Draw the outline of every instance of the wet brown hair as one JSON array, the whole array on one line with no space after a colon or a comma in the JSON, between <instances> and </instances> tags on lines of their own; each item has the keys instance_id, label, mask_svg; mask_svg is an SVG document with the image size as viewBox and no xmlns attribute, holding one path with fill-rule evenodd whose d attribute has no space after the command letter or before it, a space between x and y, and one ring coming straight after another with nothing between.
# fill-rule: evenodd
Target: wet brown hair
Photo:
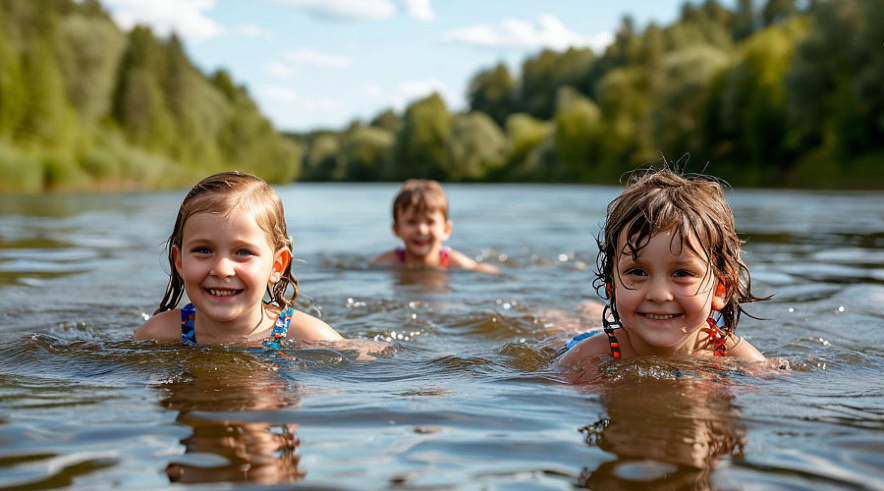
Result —
<instances>
[{"instance_id":1,"label":"wet brown hair","mask_svg":"<svg viewBox=\"0 0 884 491\"><path fill-rule=\"evenodd\" d=\"M234 171L215 174L204 179L195 185L188 193L181 204L172 233L167 242L168 256L170 267L170 279L164 296L155 314L176 308L184 293L183 280L175 267L173 248L181 248L185 223L191 216L201 213L212 213L226 216L235 209L245 209L252 217L258 226L267 233L267 237L274 252L284 248L292 249L292 240L287 230L282 202L277 193L263 179L247 174ZM271 298L268 306L277 313L293 304L298 294L298 285L291 268L290 260L282 272L280 280L268 288ZM290 298L285 297L289 285L294 289Z\"/></svg>"},{"instance_id":2,"label":"wet brown hair","mask_svg":"<svg viewBox=\"0 0 884 491\"><path fill-rule=\"evenodd\" d=\"M394 200L392 209L394 222L395 224L398 220L400 213L413 208L419 213L433 213L437 211L441 212L446 221L448 218L448 200L446 195L440 184L436 180L410 179L405 182Z\"/></svg>"},{"instance_id":3,"label":"wet brown hair","mask_svg":"<svg viewBox=\"0 0 884 491\"><path fill-rule=\"evenodd\" d=\"M722 312L725 325L722 329L728 334L733 334L743 309L740 304L767 299L754 296L750 291L751 278L748 268L741 258L741 246L744 242L736 234L733 214L724 195L722 182L713 177L700 174L680 174L665 167L632 174L625 190L608 205L606 222L597 239L599 250L594 286L609 302L616 316L616 304L613 284L616 258L621 251L627 251L635 257L656 233L667 230L674 232L672 237L680 237L681 247L692 247L689 237L695 237L701 250L693 250L699 255L708 258L711 272L717 281L724 285L727 302ZM626 244L619 244L620 236L625 230Z\"/></svg>"}]
</instances>

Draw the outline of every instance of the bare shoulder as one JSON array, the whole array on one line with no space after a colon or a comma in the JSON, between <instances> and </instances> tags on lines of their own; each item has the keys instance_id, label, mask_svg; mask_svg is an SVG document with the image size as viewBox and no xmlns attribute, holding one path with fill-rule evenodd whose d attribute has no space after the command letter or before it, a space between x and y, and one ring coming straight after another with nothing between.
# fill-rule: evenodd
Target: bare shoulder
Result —
<instances>
[{"instance_id":1,"label":"bare shoulder","mask_svg":"<svg viewBox=\"0 0 884 491\"><path fill-rule=\"evenodd\" d=\"M734 344L730 346L727 352L727 356L752 361L765 361L766 359L762 353L742 337L737 336L734 340ZM727 344L730 345L730 340Z\"/></svg>"},{"instance_id":2,"label":"bare shoulder","mask_svg":"<svg viewBox=\"0 0 884 491\"><path fill-rule=\"evenodd\" d=\"M289 339L293 339L305 341L335 341L344 339L341 335L325 322L318 318L300 311L294 309L289 326Z\"/></svg>"},{"instance_id":3,"label":"bare shoulder","mask_svg":"<svg viewBox=\"0 0 884 491\"><path fill-rule=\"evenodd\" d=\"M399 261L398 257L396 254L395 250L390 250L385 252L377 257L372 261L372 264L381 264L398 263Z\"/></svg>"},{"instance_id":4,"label":"bare shoulder","mask_svg":"<svg viewBox=\"0 0 884 491\"><path fill-rule=\"evenodd\" d=\"M600 332L581 341L555 360L554 364L562 368L572 369L600 363L608 359L610 355L610 347L607 339L604 333Z\"/></svg>"},{"instance_id":5,"label":"bare shoulder","mask_svg":"<svg viewBox=\"0 0 884 491\"><path fill-rule=\"evenodd\" d=\"M160 342L173 342L181 339L181 318L180 309L175 309L163 312L153 316L137 329L133 336L134 340L152 340Z\"/></svg>"},{"instance_id":6,"label":"bare shoulder","mask_svg":"<svg viewBox=\"0 0 884 491\"><path fill-rule=\"evenodd\" d=\"M470 270L490 274L498 274L500 269L490 264L478 262L459 252L452 249L449 253L449 267L460 269Z\"/></svg>"}]
</instances>

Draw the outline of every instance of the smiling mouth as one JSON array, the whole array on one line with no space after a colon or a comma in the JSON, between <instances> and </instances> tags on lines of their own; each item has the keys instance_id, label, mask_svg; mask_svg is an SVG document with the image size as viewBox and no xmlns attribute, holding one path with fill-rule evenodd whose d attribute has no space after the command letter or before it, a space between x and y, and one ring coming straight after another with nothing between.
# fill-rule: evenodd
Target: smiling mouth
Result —
<instances>
[{"instance_id":1,"label":"smiling mouth","mask_svg":"<svg viewBox=\"0 0 884 491\"><path fill-rule=\"evenodd\" d=\"M657 320L666 320L674 318L678 316L678 314L655 314L648 313L644 314L644 316L650 319Z\"/></svg>"},{"instance_id":2,"label":"smiling mouth","mask_svg":"<svg viewBox=\"0 0 884 491\"><path fill-rule=\"evenodd\" d=\"M223 297L231 296L239 293L242 290L230 289L225 289L209 288L205 290L210 294L214 296Z\"/></svg>"}]
</instances>

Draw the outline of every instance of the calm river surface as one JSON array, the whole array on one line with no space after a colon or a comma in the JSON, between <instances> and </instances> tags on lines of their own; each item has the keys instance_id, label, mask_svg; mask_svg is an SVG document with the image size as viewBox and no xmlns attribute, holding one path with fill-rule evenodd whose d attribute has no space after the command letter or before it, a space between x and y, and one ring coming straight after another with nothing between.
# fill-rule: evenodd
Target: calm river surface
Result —
<instances>
[{"instance_id":1,"label":"calm river surface","mask_svg":"<svg viewBox=\"0 0 884 491\"><path fill-rule=\"evenodd\" d=\"M356 361L351 352L290 344L291 361L254 349L166 347L131 340L131 334L159 304L167 279L164 243L185 192L94 195L0 196L0 489L182 489L315 487L331 489L884 489L884 194L865 193L738 190L728 192L758 293L775 294L773 301L748 306L763 321L744 317L738 330L766 355L790 360L792 374L761 377L689 362L650 360L609 364L601 386L576 386L560 382L544 361L570 335L556 330L570 327L548 317L549 310L573 312L582 300L596 298L591 282L596 250L594 239L608 202L621 190L614 187L517 185L447 185L455 227L450 246L501 267L500 277L464 272L425 274L368 267L373 256L398 244L390 230L390 204L399 185L296 184L278 187L294 237L300 308L320 316L346 337L388 341L392 348L373 362Z\"/></svg>"}]
</instances>

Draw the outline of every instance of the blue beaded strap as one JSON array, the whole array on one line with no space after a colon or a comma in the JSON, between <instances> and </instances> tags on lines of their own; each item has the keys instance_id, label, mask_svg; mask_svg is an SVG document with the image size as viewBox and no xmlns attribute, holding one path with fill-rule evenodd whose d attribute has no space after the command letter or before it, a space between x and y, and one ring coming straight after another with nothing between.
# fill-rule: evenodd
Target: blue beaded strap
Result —
<instances>
[{"instance_id":1,"label":"blue beaded strap","mask_svg":"<svg viewBox=\"0 0 884 491\"><path fill-rule=\"evenodd\" d=\"M192 345L196 345L194 322L196 310L195 306L189 303L181 309L181 339L184 344Z\"/></svg>"},{"instance_id":2,"label":"blue beaded strap","mask_svg":"<svg viewBox=\"0 0 884 491\"><path fill-rule=\"evenodd\" d=\"M586 332L575 336L565 344L565 351L569 350L578 344L582 341L594 335L599 333L599 331L592 331L590 332Z\"/></svg>"},{"instance_id":3,"label":"blue beaded strap","mask_svg":"<svg viewBox=\"0 0 884 491\"><path fill-rule=\"evenodd\" d=\"M267 349L280 350L282 340L286 338L289 328L290 323L294 310L293 308L289 308L282 311L279 315L276 321L271 335L267 338L262 343Z\"/></svg>"},{"instance_id":4,"label":"blue beaded strap","mask_svg":"<svg viewBox=\"0 0 884 491\"><path fill-rule=\"evenodd\" d=\"M271 335L262 342L265 347L276 350L281 349L281 341L287 337L289 326L294 310L292 307L281 312L276 321ZM189 303L181 309L181 319L182 343L190 345L196 345L194 321L195 317L196 309L194 305Z\"/></svg>"},{"instance_id":5,"label":"blue beaded strap","mask_svg":"<svg viewBox=\"0 0 884 491\"><path fill-rule=\"evenodd\" d=\"M602 331L591 331L579 334L575 336L571 339L557 352L550 359L555 359L561 356L567 352L582 341Z\"/></svg>"}]
</instances>

